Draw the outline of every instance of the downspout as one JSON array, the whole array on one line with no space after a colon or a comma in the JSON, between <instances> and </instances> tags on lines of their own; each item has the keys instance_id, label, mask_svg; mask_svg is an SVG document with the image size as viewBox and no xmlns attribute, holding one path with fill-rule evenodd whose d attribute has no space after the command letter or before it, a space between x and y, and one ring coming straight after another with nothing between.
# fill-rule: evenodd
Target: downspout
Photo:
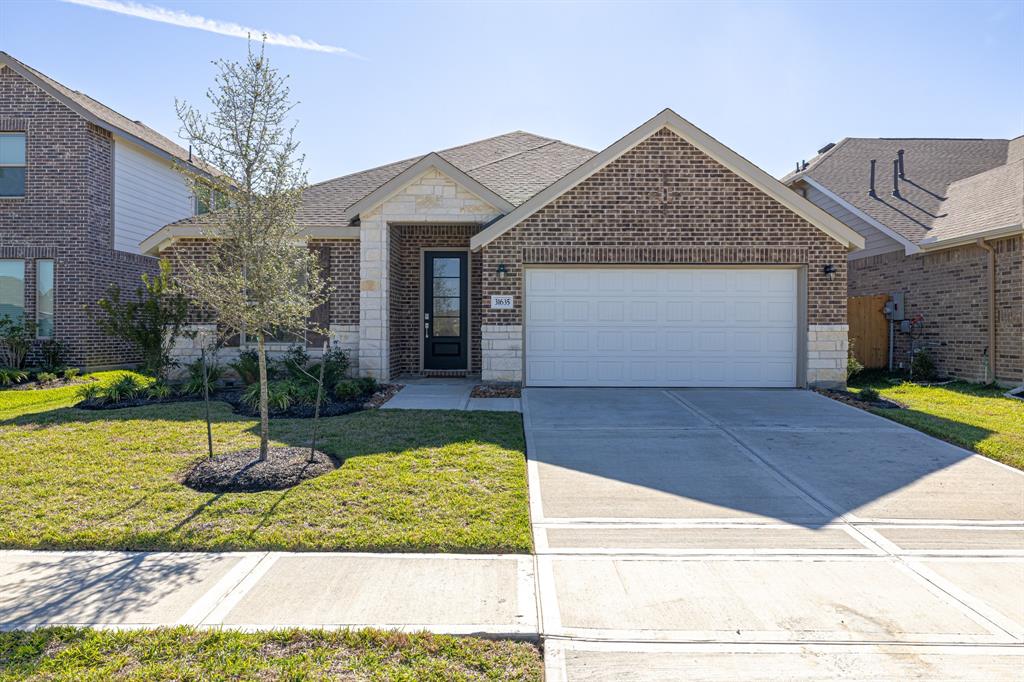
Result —
<instances>
[{"instance_id":1,"label":"downspout","mask_svg":"<svg viewBox=\"0 0 1024 682\"><path fill-rule=\"evenodd\" d=\"M988 355L986 375L986 379L990 383L995 381L996 373L996 307L995 297L996 287L995 264L995 249L982 238L979 238L976 243L981 248L987 252L987 271L988 324Z\"/></svg>"}]
</instances>

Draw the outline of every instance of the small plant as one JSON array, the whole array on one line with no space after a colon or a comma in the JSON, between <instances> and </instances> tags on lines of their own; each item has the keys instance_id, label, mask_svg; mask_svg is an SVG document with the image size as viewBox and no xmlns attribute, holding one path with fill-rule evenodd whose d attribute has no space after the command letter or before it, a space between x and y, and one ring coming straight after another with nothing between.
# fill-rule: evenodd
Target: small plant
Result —
<instances>
[{"instance_id":1,"label":"small plant","mask_svg":"<svg viewBox=\"0 0 1024 682\"><path fill-rule=\"evenodd\" d=\"M251 349L242 351L236 361L228 364L239 376L242 382L247 386L258 382L259 378L258 355L256 351Z\"/></svg>"},{"instance_id":2,"label":"small plant","mask_svg":"<svg viewBox=\"0 0 1024 682\"><path fill-rule=\"evenodd\" d=\"M345 379L337 383L334 388L334 394L337 399L341 401L347 401L354 400L363 394L364 390L360 383L356 380L352 379Z\"/></svg>"},{"instance_id":3,"label":"small plant","mask_svg":"<svg viewBox=\"0 0 1024 682\"><path fill-rule=\"evenodd\" d=\"M129 374L121 377L109 385L106 389L105 394L109 402L116 403L131 400L138 396L142 387L135 376Z\"/></svg>"},{"instance_id":4,"label":"small plant","mask_svg":"<svg viewBox=\"0 0 1024 682\"><path fill-rule=\"evenodd\" d=\"M322 361L324 372L324 386L334 386L340 381L346 378L347 373L350 366L350 362L347 354L339 348L331 348L325 353ZM319 375L320 367L321 363L317 362L310 366L307 370L309 374L315 377Z\"/></svg>"},{"instance_id":5,"label":"small plant","mask_svg":"<svg viewBox=\"0 0 1024 682\"><path fill-rule=\"evenodd\" d=\"M103 387L96 383L92 383L82 386L78 391L78 395L83 401L87 401L93 403L102 403L107 401L107 395Z\"/></svg>"},{"instance_id":6,"label":"small plant","mask_svg":"<svg viewBox=\"0 0 1024 682\"><path fill-rule=\"evenodd\" d=\"M149 386L146 390L146 395L150 398L157 400L160 400L170 398L173 394L173 389L169 384L162 380L158 380Z\"/></svg>"},{"instance_id":7,"label":"small plant","mask_svg":"<svg viewBox=\"0 0 1024 682\"><path fill-rule=\"evenodd\" d=\"M300 345L292 345L284 354L279 361L282 378L287 377L300 381L308 381L312 380L310 376L305 370L310 361L310 356L304 347Z\"/></svg>"},{"instance_id":8,"label":"small plant","mask_svg":"<svg viewBox=\"0 0 1024 682\"><path fill-rule=\"evenodd\" d=\"M864 401L871 402L875 402L879 400L880 396L879 392L873 388L869 387L861 390L859 394L859 398Z\"/></svg>"},{"instance_id":9,"label":"small plant","mask_svg":"<svg viewBox=\"0 0 1024 682\"><path fill-rule=\"evenodd\" d=\"M202 358L188 365L188 370L189 376L182 388L181 393L185 395L202 395L204 391L204 381L210 393L214 392L214 386L223 376L224 372L224 368L215 362L210 362L205 369L205 378Z\"/></svg>"},{"instance_id":10,"label":"small plant","mask_svg":"<svg viewBox=\"0 0 1024 682\"><path fill-rule=\"evenodd\" d=\"M5 315L0 320L0 366L5 366L18 370L23 369L25 365L25 360L31 348L33 339L35 335L35 324L30 321L16 321Z\"/></svg>"},{"instance_id":11,"label":"small plant","mask_svg":"<svg viewBox=\"0 0 1024 682\"><path fill-rule=\"evenodd\" d=\"M357 380L361 387L364 394L371 394L375 392L379 389L379 385L377 381L374 377L362 377Z\"/></svg>"},{"instance_id":12,"label":"small plant","mask_svg":"<svg viewBox=\"0 0 1024 682\"><path fill-rule=\"evenodd\" d=\"M267 387L269 408L274 411L286 411L296 402L295 389L293 382L282 380L268 382ZM242 402L252 409L258 409L260 400L260 385L256 383L248 386L242 396Z\"/></svg>"},{"instance_id":13,"label":"small plant","mask_svg":"<svg viewBox=\"0 0 1024 682\"><path fill-rule=\"evenodd\" d=\"M57 381L57 375L51 372L44 371L36 372L36 380L41 384L45 384Z\"/></svg>"},{"instance_id":14,"label":"small plant","mask_svg":"<svg viewBox=\"0 0 1024 682\"><path fill-rule=\"evenodd\" d=\"M20 369L6 367L2 367L0 370L0 385L5 386L25 382L28 378L28 373Z\"/></svg>"},{"instance_id":15,"label":"small plant","mask_svg":"<svg viewBox=\"0 0 1024 682\"><path fill-rule=\"evenodd\" d=\"M912 358L910 371L912 380L921 381L930 381L936 378L937 374L937 368L931 355L926 349L919 349L914 354Z\"/></svg>"},{"instance_id":16,"label":"small plant","mask_svg":"<svg viewBox=\"0 0 1024 682\"><path fill-rule=\"evenodd\" d=\"M43 369L49 372L55 373L63 370L66 366L65 355L66 357L66 348L63 343L55 339L48 339L41 344L40 351Z\"/></svg>"},{"instance_id":17,"label":"small plant","mask_svg":"<svg viewBox=\"0 0 1024 682\"><path fill-rule=\"evenodd\" d=\"M851 350L848 356L847 367L846 371L847 379L848 380L854 377L865 369L863 365L855 356Z\"/></svg>"},{"instance_id":18,"label":"small plant","mask_svg":"<svg viewBox=\"0 0 1024 682\"><path fill-rule=\"evenodd\" d=\"M80 369L72 367L63 369L62 375L63 379L68 382L72 381L80 375Z\"/></svg>"}]
</instances>

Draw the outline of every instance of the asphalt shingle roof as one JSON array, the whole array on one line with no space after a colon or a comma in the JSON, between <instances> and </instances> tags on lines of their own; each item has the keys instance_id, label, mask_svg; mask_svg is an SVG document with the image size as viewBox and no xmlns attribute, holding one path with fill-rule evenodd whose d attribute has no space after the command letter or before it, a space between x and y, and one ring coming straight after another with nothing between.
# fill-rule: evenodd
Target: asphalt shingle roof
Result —
<instances>
[{"instance_id":1,"label":"asphalt shingle roof","mask_svg":"<svg viewBox=\"0 0 1024 682\"><path fill-rule=\"evenodd\" d=\"M879 222L892 229L913 243L926 243L965 236L992 229L1020 225L1024 191L1019 159L1024 137L1012 141L997 139L947 139L845 138L834 147L813 159L804 170L788 174L783 180L788 184L803 178L812 179ZM900 197L892 196L893 162L901 148L904 152L905 179L899 181ZM876 160L875 198L869 195L869 169L871 160Z\"/></svg>"},{"instance_id":2,"label":"asphalt shingle roof","mask_svg":"<svg viewBox=\"0 0 1024 682\"><path fill-rule=\"evenodd\" d=\"M133 120L85 94L66 86L4 52L0 52L0 56L9 61L19 68L28 72L60 95L98 119L184 162L193 163L188 150L177 144L168 138L137 120ZM206 168L211 172L218 172L214 169Z\"/></svg>"}]
</instances>

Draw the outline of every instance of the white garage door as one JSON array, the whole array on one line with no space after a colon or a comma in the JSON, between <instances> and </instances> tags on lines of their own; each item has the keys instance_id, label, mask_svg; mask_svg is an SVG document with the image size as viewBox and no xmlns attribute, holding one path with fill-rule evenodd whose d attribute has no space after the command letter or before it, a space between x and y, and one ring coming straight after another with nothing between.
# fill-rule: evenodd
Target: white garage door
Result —
<instances>
[{"instance_id":1,"label":"white garage door","mask_svg":"<svg viewBox=\"0 0 1024 682\"><path fill-rule=\"evenodd\" d=\"M698 386L791 387L797 384L797 271L793 269L655 268L535 268L526 270L525 332L526 384L532 386Z\"/></svg>"}]
</instances>

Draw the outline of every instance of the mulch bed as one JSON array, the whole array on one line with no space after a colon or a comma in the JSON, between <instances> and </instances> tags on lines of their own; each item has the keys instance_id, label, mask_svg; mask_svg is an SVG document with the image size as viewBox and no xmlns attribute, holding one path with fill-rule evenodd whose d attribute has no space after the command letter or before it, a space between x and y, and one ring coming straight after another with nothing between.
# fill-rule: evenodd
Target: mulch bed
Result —
<instances>
[{"instance_id":1,"label":"mulch bed","mask_svg":"<svg viewBox=\"0 0 1024 682\"><path fill-rule=\"evenodd\" d=\"M331 472L341 465L334 457L320 451L314 451L312 459L308 447L271 447L267 459L260 461L258 448L207 457L196 462L185 474L182 481L185 486L200 492L256 492L288 489L302 482Z\"/></svg>"},{"instance_id":2,"label":"mulch bed","mask_svg":"<svg viewBox=\"0 0 1024 682\"><path fill-rule=\"evenodd\" d=\"M521 386L514 384L482 384L474 387L471 394L471 398L521 398Z\"/></svg>"},{"instance_id":3,"label":"mulch bed","mask_svg":"<svg viewBox=\"0 0 1024 682\"><path fill-rule=\"evenodd\" d=\"M324 400L320 407L320 417L338 416L369 409L376 409L393 397L404 386L397 384L384 384L372 395L349 401ZM115 402L107 402L100 400L83 400L76 404L76 408L91 410L112 410L158 404L201 401L203 396L191 395L162 398L141 397ZM259 417L258 407L253 408L242 401L242 390L218 390L210 397L211 401L222 401L231 405L235 413L249 417ZM285 410L270 410L270 417L309 419L314 417L315 409L310 405L294 405Z\"/></svg>"},{"instance_id":4,"label":"mulch bed","mask_svg":"<svg viewBox=\"0 0 1024 682\"><path fill-rule=\"evenodd\" d=\"M875 401L868 401L860 398L858 395L848 391L824 389L817 389L817 392L834 400L862 409L866 410L870 407L885 409L902 409L906 407L899 403L884 398L880 398Z\"/></svg>"}]
</instances>

